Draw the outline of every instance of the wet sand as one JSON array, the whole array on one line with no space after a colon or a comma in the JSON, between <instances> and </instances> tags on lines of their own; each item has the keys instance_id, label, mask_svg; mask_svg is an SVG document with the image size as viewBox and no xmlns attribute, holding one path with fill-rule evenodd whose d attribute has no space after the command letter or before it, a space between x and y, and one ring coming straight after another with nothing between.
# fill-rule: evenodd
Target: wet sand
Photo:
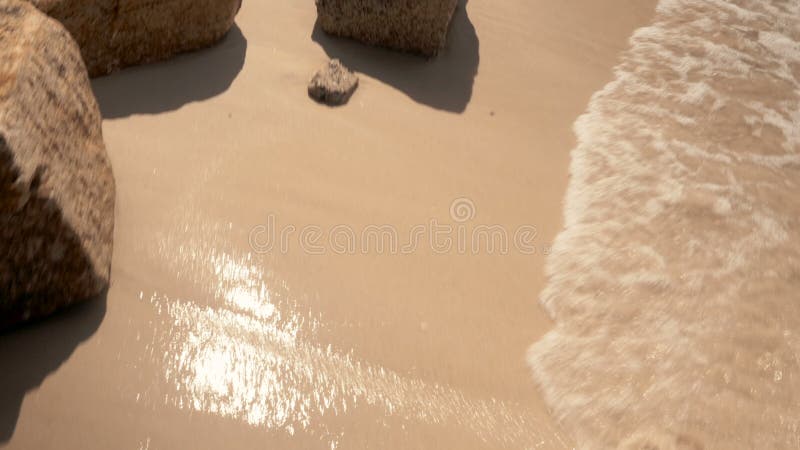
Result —
<instances>
[{"instance_id":1,"label":"wet sand","mask_svg":"<svg viewBox=\"0 0 800 450\"><path fill-rule=\"evenodd\" d=\"M542 286L544 257L561 223L573 124L595 92L612 79L611 71L633 30L649 22L655 3L636 0L545 2L472 0L457 11L447 50L432 62L327 37L314 27L315 13L312 2L246 1L234 29L220 46L155 65L131 69L93 82L105 118L104 133L117 180L117 223L111 288L105 300L83 306L63 316L1 337L0 358L11 375L1 386L0 441L10 448L569 448L573 443L553 422L525 362L526 348L553 327L536 300ZM534 253L444 250L421 244L412 252L335 252L333 242L320 243L325 254L310 254L293 234L287 250L263 251L264 235L252 235L272 222L276 228L316 226L324 232L343 224L358 233L371 225L390 225L404 245L417 225L441 224L469 229L495 224L510 233L525 226L535 228ZM327 57L337 57L359 73L362 84L347 106L333 109L317 105L305 96L306 82ZM451 205L467 206L465 221Z\"/></svg>"}]
</instances>

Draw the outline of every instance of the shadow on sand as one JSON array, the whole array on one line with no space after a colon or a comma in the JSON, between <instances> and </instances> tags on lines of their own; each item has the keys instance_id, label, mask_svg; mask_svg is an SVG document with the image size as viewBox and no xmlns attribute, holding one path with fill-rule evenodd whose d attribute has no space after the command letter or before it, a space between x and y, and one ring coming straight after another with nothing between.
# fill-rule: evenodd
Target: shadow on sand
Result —
<instances>
[{"instance_id":1,"label":"shadow on sand","mask_svg":"<svg viewBox=\"0 0 800 450\"><path fill-rule=\"evenodd\" d=\"M26 392L39 386L48 375L58 369L63 362L67 360L80 343L86 340L97 330L105 315L106 309L106 293L100 297L77 305L50 318L0 333L0 393L0 446L10 440L15 430L21 406Z\"/></svg>"},{"instance_id":2,"label":"shadow on sand","mask_svg":"<svg viewBox=\"0 0 800 450\"><path fill-rule=\"evenodd\" d=\"M188 103L208 99L220 94L227 90L243 67L247 49L247 41L238 26L234 25L225 37L216 45L210 48L182 54L163 62L128 68L108 76L92 79L92 86L104 118L119 118L137 114L154 114L175 110Z\"/></svg>"},{"instance_id":3,"label":"shadow on sand","mask_svg":"<svg viewBox=\"0 0 800 450\"><path fill-rule=\"evenodd\" d=\"M429 60L423 57L395 52L361 44L355 41L330 36L323 32L317 22L312 33L312 40L320 45L330 58L337 58L349 68L377 79L398 89L419 103L451 112L460 113L465 110L472 97L474 79L477 74L480 59L479 52L479 40L474 27L469 19L466 7L468 0L460 0L451 24L446 46L438 56Z\"/></svg>"}]
</instances>

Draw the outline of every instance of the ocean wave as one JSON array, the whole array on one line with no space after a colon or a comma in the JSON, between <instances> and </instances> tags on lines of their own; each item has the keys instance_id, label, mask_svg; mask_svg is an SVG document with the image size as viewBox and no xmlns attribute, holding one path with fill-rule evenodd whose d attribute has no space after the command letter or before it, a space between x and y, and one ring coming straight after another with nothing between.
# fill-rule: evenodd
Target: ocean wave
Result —
<instances>
[{"instance_id":1,"label":"ocean wave","mask_svg":"<svg viewBox=\"0 0 800 450\"><path fill-rule=\"evenodd\" d=\"M529 363L550 407L583 448L630 448L667 449L800 448L800 225L800 198L796 195L800 171L800 4L797 0L661 0L652 25L635 32L610 84L593 96L587 112L574 124L579 143L572 153L571 178L565 202L565 227L557 238L547 262L548 282L540 300L558 325L530 348Z\"/></svg>"}]
</instances>

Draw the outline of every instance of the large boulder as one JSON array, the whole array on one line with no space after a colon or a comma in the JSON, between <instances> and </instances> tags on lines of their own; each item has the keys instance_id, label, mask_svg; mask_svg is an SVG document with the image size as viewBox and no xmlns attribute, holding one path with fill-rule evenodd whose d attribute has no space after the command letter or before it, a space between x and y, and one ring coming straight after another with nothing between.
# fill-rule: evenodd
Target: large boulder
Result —
<instances>
[{"instance_id":1,"label":"large boulder","mask_svg":"<svg viewBox=\"0 0 800 450\"><path fill-rule=\"evenodd\" d=\"M233 25L235 16L241 5L241 0L29 0L38 8L63 24L70 32L79 45L90 76L104 75L124 67L162 60L179 53L209 46L221 39Z\"/></svg>"},{"instance_id":2,"label":"large boulder","mask_svg":"<svg viewBox=\"0 0 800 450\"><path fill-rule=\"evenodd\" d=\"M368 44L382 46L404 51L418 53L428 56L434 56L444 46L449 25L459 0L316 0L319 24L323 31L338 36L352 38Z\"/></svg>"},{"instance_id":3,"label":"large boulder","mask_svg":"<svg viewBox=\"0 0 800 450\"><path fill-rule=\"evenodd\" d=\"M0 0L0 329L30 319L44 316L73 303L95 297L108 289L114 224L115 183L102 138L101 118L78 47L64 28L26 2L15 0Z\"/></svg>"}]
</instances>

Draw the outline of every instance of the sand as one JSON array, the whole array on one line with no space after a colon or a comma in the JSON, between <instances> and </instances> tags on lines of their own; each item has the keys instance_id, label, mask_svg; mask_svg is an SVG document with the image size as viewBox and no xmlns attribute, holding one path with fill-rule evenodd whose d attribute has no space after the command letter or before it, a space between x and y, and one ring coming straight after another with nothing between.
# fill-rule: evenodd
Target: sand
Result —
<instances>
[{"instance_id":1,"label":"sand","mask_svg":"<svg viewBox=\"0 0 800 450\"><path fill-rule=\"evenodd\" d=\"M552 419L525 362L525 350L553 326L536 300L543 283L543 260L561 223L573 122L584 111L591 95L612 79L611 71L633 30L649 22L655 3L636 0L592 1L472 0L457 11L447 50L430 62L327 37L314 27L315 11L311 2L246 1L234 29L220 46L159 64L131 69L93 82L105 118L104 133L117 180L117 224L111 288L106 299L0 338L4 377L0 391L0 447L21 448L569 448L573 441ZM391 225L404 244L415 226L437 224L473 232L477 225L497 225L508 232L535 227L534 253L444 250L420 243L414 251L337 253L334 243L321 243L324 255L310 254L293 234L288 250L265 251L262 231L274 218L275 228L316 226L324 233L342 224L359 233L371 225ZM361 76L360 87L347 106L333 109L316 104L305 96L308 79L329 56L338 58Z\"/></svg>"}]
</instances>

